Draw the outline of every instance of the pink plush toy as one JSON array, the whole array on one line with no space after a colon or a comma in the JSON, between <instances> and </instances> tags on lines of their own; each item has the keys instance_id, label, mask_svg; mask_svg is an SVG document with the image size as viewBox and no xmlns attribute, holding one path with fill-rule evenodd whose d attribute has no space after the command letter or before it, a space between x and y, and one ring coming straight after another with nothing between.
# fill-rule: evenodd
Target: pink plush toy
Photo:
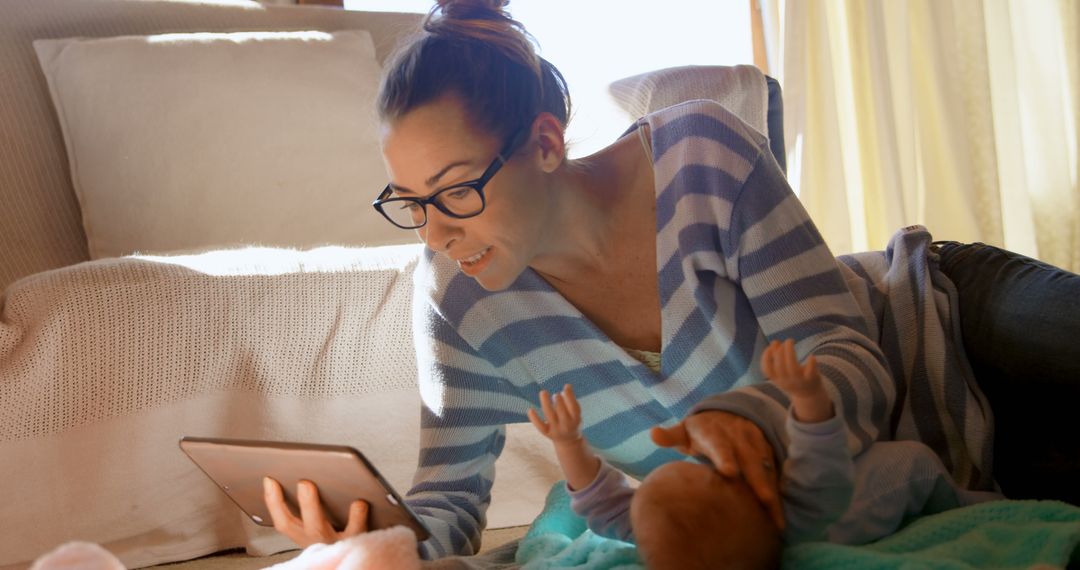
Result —
<instances>
[{"instance_id":1,"label":"pink plush toy","mask_svg":"<svg viewBox=\"0 0 1080 570\"><path fill-rule=\"evenodd\" d=\"M94 543L86 542L70 542L62 545L37 559L32 565L30 570L74 570L125 570L123 564L113 555L102 547Z\"/></svg>"},{"instance_id":2,"label":"pink plush toy","mask_svg":"<svg viewBox=\"0 0 1080 570\"><path fill-rule=\"evenodd\" d=\"M393 528L365 533L333 544L318 544L308 547L294 559L269 567L270 570L381 570L391 568L397 570L420 570L416 538L413 532L406 527L398 526ZM112 554L97 544L84 542L71 542L63 545L37 559L30 570L125 570L124 565Z\"/></svg>"},{"instance_id":3,"label":"pink plush toy","mask_svg":"<svg viewBox=\"0 0 1080 570\"><path fill-rule=\"evenodd\" d=\"M398 526L387 529L369 532L331 544L316 544L305 549L297 558L273 566L268 570L376 570L381 569L420 570L420 565L415 534L409 528Z\"/></svg>"}]
</instances>

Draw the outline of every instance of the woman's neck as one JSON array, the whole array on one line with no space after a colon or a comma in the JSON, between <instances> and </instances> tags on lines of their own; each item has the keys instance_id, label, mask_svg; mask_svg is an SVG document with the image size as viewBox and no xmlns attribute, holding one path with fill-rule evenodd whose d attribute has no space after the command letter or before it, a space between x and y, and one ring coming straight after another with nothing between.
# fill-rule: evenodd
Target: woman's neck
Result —
<instances>
[{"instance_id":1,"label":"woman's neck","mask_svg":"<svg viewBox=\"0 0 1080 570\"><path fill-rule=\"evenodd\" d=\"M592 155L567 162L552 176L550 190L554 200L550 235L543 250L533 259L532 268L550 281L572 283L591 279L611 273L616 269L628 246L627 234L634 231L643 215L654 216L652 195L653 181L650 163L636 135L630 134ZM638 200L647 190L650 200ZM642 211L644 205L648 207L648 212Z\"/></svg>"}]
</instances>

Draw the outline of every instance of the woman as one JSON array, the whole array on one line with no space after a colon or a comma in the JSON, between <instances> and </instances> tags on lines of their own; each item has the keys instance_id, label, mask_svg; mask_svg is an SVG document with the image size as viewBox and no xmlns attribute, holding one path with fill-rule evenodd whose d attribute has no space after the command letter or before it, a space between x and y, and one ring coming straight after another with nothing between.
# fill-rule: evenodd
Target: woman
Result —
<instances>
[{"instance_id":1,"label":"woman","mask_svg":"<svg viewBox=\"0 0 1080 570\"><path fill-rule=\"evenodd\" d=\"M556 390L570 382L581 397L583 432L608 462L633 476L682 477L689 497L700 484L740 490L709 493L711 512L745 512L754 498L775 526L783 526L775 466L785 459L783 429L787 399L764 382L756 363L770 339L794 337L800 359L813 352L859 451L879 439L943 432L930 442L958 481L971 488L989 488L989 412L971 384L908 383L899 397L891 376L943 355L921 344L894 346L890 358L879 348L880 327L893 313L874 296L874 285L894 268L927 263L916 229L886 258L837 263L790 189L761 136L714 102L691 102L646 117L612 145L586 158L567 160L564 134L570 106L566 85L556 69L536 55L524 30L503 11L505 0L439 1L420 37L387 66L379 100L384 155L391 182L379 196L375 207L400 228L414 228L429 248L415 276L414 319L422 399L422 448L415 484L406 499L434 533L421 547L429 558L476 552L507 422L525 422L540 389ZM300 488L301 517L288 512L277 484L269 483L266 496L277 527L301 545L338 538L321 513L313 486ZM692 469L670 448L705 458L717 471ZM358 502L345 535L363 531L364 505Z\"/></svg>"}]
</instances>

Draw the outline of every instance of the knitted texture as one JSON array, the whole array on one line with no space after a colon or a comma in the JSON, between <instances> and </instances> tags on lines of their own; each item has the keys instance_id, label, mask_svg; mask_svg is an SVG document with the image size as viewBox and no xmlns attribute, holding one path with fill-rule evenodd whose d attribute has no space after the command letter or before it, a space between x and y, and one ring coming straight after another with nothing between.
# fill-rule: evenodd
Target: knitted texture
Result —
<instances>
[{"instance_id":1,"label":"knitted texture","mask_svg":"<svg viewBox=\"0 0 1080 570\"><path fill-rule=\"evenodd\" d=\"M864 547L854 547L825 543L808 543L790 548L785 553L782 567L803 570L829 569L888 570L914 568L929 570L963 570L980 568L1011 569L1022 570L1045 564L1061 569L1071 562L1080 562L1080 508L1058 501L995 501L956 509L918 520L891 536Z\"/></svg>"},{"instance_id":2,"label":"knitted texture","mask_svg":"<svg viewBox=\"0 0 1080 570\"><path fill-rule=\"evenodd\" d=\"M307 252L284 250L241 250L186 257L103 260L38 274L13 284L4 296L0 341L0 442L40 437L216 391L244 391L254 395L291 396L315 400L413 387L416 365L410 349L387 350L388 346L402 346L411 336L408 312L411 269L419 254L417 245L366 249L329 248Z\"/></svg>"},{"instance_id":3,"label":"knitted texture","mask_svg":"<svg viewBox=\"0 0 1080 570\"><path fill-rule=\"evenodd\" d=\"M588 530L584 520L573 513L564 481L552 487L547 498L544 510L529 529L526 535L519 543L515 560L523 570L541 570L561 568L572 568L584 570L643 570L644 566L633 544L602 537Z\"/></svg>"}]
</instances>

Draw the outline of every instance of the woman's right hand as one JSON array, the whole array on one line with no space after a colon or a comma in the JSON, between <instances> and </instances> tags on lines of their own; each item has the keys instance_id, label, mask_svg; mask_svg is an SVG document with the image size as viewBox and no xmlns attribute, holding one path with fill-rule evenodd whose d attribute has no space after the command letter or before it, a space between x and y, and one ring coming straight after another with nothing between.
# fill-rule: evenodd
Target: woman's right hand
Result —
<instances>
[{"instance_id":1,"label":"woman's right hand","mask_svg":"<svg viewBox=\"0 0 1080 570\"><path fill-rule=\"evenodd\" d=\"M730 478L742 477L770 515L777 528L783 530L785 522L779 489L779 475L774 463L775 455L772 447L759 427L748 419L726 411L706 410L686 417L680 422L668 428L657 426L652 429L651 435L654 442L662 447L674 448L684 454L705 457L721 475Z\"/></svg>"},{"instance_id":2,"label":"woman's right hand","mask_svg":"<svg viewBox=\"0 0 1080 570\"><path fill-rule=\"evenodd\" d=\"M321 505L316 485L309 481L301 481L297 486L297 494L301 517L297 517L285 502L281 485L273 478L263 477L264 499L274 523L274 528L294 541L298 546L305 547L319 543L330 543L366 532L368 520L368 506L365 501L357 500L350 505L349 516L346 528L340 532L336 531L328 519Z\"/></svg>"}]
</instances>

